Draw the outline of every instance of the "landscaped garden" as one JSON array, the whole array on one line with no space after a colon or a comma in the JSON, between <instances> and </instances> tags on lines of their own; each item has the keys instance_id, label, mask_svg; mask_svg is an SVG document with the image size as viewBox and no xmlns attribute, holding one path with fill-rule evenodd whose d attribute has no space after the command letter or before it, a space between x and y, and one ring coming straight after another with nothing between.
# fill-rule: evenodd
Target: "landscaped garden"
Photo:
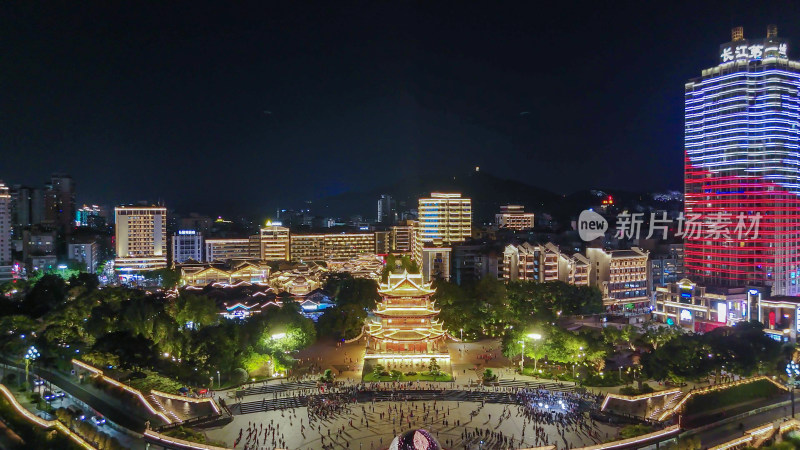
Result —
<instances>
[{"instance_id":1,"label":"landscaped garden","mask_svg":"<svg viewBox=\"0 0 800 450\"><path fill-rule=\"evenodd\" d=\"M726 408L759 400L763 400L773 398L785 392L779 388L773 383L767 380L762 379L756 381L706 393L694 395L685 403L685 415L690 416Z\"/></svg>"},{"instance_id":2,"label":"landscaped garden","mask_svg":"<svg viewBox=\"0 0 800 450\"><path fill-rule=\"evenodd\" d=\"M394 369L390 369L381 364L375 364L365 363L362 379L365 382L394 382L427 381L446 382L453 381L452 375L442 370L437 362L436 358L431 358L425 370L418 371L412 370L403 371Z\"/></svg>"}]
</instances>

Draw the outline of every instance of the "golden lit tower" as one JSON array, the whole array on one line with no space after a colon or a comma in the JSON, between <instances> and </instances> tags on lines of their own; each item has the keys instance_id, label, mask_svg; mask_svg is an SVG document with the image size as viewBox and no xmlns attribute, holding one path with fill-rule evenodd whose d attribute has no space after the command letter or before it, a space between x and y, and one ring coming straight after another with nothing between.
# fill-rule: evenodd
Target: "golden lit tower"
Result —
<instances>
[{"instance_id":1,"label":"golden lit tower","mask_svg":"<svg viewBox=\"0 0 800 450\"><path fill-rule=\"evenodd\" d=\"M375 319L367 324L368 350L375 358L394 359L415 356L432 357L450 357L442 354L447 352L445 342L445 332L442 327L442 323L437 318L439 312L430 298L435 292L430 283L423 283L422 275L405 272L401 274L389 274L388 281L381 284L378 291L382 299L373 312Z\"/></svg>"}]
</instances>

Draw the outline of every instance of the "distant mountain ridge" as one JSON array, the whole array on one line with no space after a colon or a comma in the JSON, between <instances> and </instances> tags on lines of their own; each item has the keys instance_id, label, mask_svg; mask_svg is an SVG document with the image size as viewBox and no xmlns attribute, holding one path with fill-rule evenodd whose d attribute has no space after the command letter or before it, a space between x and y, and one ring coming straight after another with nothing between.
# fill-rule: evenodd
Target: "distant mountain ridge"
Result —
<instances>
[{"instance_id":1,"label":"distant mountain ridge","mask_svg":"<svg viewBox=\"0 0 800 450\"><path fill-rule=\"evenodd\" d=\"M589 190L582 190L568 195L558 194L543 188L533 186L520 181L500 178L485 172L474 171L452 177L430 176L403 180L390 185L370 190L344 193L320 199L312 203L311 207L313 214L329 217L348 217L361 214L366 220L374 220L377 213L377 202L381 194L391 195L397 202L398 211L417 208L418 198L428 196L433 192L457 192L472 199L473 211L473 219L476 224L493 220L501 205L512 204L523 204L527 211L538 213L547 212L562 220L578 215L582 209L599 203L598 197ZM648 194L613 190L602 190L613 195L620 203L647 201Z\"/></svg>"}]
</instances>

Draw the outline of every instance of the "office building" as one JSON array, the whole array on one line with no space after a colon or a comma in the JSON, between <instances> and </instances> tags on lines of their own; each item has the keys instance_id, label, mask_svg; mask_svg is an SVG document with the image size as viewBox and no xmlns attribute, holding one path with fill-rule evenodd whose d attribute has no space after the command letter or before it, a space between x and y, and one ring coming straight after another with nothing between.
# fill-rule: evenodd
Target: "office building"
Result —
<instances>
[{"instance_id":1,"label":"office building","mask_svg":"<svg viewBox=\"0 0 800 450\"><path fill-rule=\"evenodd\" d=\"M688 278L702 285L735 288L744 286L768 289L772 296L800 294L797 284L800 256L800 153L798 149L800 122L800 98L797 93L800 82L800 62L789 60L786 40L778 37L776 27L769 26L766 38L745 39L741 27L734 29L732 41L719 47L719 65L703 70L701 76L685 83L685 214L687 218L697 216L700 233L693 233L685 226L685 265Z\"/></svg>"},{"instance_id":2,"label":"office building","mask_svg":"<svg viewBox=\"0 0 800 450\"><path fill-rule=\"evenodd\" d=\"M364 254L376 254L376 237L374 233L349 233L327 234L291 234L290 239L290 255L292 261L321 261L344 258L348 259L357 257Z\"/></svg>"},{"instance_id":3,"label":"office building","mask_svg":"<svg viewBox=\"0 0 800 450\"><path fill-rule=\"evenodd\" d=\"M388 225L394 224L397 219L397 214L395 200L389 195L383 193L378 201L377 206L377 223Z\"/></svg>"},{"instance_id":4,"label":"office building","mask_svg":"<svg viewBox=\"0 0 800 450\"><path fill-rule=\"evenodd\" d=\"M48 269L56 264L56 231L43 230L36 227L36 229L28 230L23 231L22 243L23 245L23 259L28 270L32 270L36 267Z\"/></svg>"},{"instance_id":5,"label":"office building","mask_svg":"<svg viewBox=\"0 0 800 450\"><path fill-rule=\"evenodd\" d=\"M631 317L644 315L650 312L650 297L647 288L647 262L649 253L637 247L627 250L605 250L598 248L587 248L586 255L591 264L590 285L600 288L607 313L615 315Z\"/></svg>"},{"instance_id":6,"label":"office building","mask_svg":"<svg viewBox=\"0 0 800 450\"><path fill-rule=\"evenodd\" d=\"M325 240L324 235L319 234L313 235L306 235L292 234L290 237L290 255L291 261L321 261L325 260L325 253L324 248Z\"/></svg>"},{"instance_id":7,"label":"office building","mask_svg":"<svg viewBox=\"0 0 800 450\"><path fill-rule=\"evenodd\" d=\"M122 275L133 275L139 272L167 268L167 236L166 229L167 215L165 207L157 206L120 206L115 208L115 247L116 253L115 268Z\"/></svg>"},{"instance_id":8,"label":"office building","mask_svg":"<svg viewBox=\"0 0 800 450\"><path fill-rule=\"evenodd\" d=\"M364 254L374 254L376 249L375 233L343 233L339 234L325 234L323 244L325 259L340 258L354 258Z\"/></svg>"},{"instance_id":9,"label":"office building","mask_svg":"<svg viewBox=\"0 0 800 450\"><path fill-rule=\"evenodd\" d=\"M417 261L422 275L425 280L441 279L449 282L451 275L451 260L452 248L433 244L426 244L420 249L419 258Z\"/></svg>"},{"instance_id":10,"label":"office building","mask_svg":"<svg viewBox=\"0 0 800 450\"><path fill-rule=\"evenodd\" d=\"M534 214L524 212L524 206L518 205L503 205L501 209L500 213L495 215L496 224L498 228L505 228L519 230L532 229L534 226Z\"/></svg>"},{"instance_id":11,"label":"office building","mask_svg":"<svg viewBox=\"0 0 800 450\"><path fill-rule=\"evenodd\" d=\"M412 237L413 220L406 220L402 224L393 226L390 228L391 236L391 248L392 252L400 253L412 251L414 241Z\"/></svg>"},{"instance_id":12,"label":"office building","mask_svg":"<svg viewBox=\"0 0 800 450\"><path fill-rule=\"evenodd\" d=\"M391 231L374 231L375 239L375 246L374 253L380 255L385 255L391 252Z\"/></svg>"},{"instance_id":13,"label":"office building","mask_svg":"<svg viewBox=\"0 0 800 450\"><path fill-rule=\"evenodd\" d=\"M671 244L666 247L666 251L651 252L648 261L648 291L652 292L658 287L665 286L671 283L676 283L684 278L683 255L683 244Z\"/></svg>"},{"instance_id":14,"label":"office building","mask_svg":"<svg viewBox=\"0 0 800 450\"><path fill-rule=\"evenodd\" d=\"M80 227L87 227L97 229L101 229L106 227L106 214L104 209L97 205L84 205L77 209L75 217L75 226Z\"/></svg>"},{"instance_id":15,"label":"office building","mask_svg":"<svg viewBox=\"0 0 800 450\"><path fill-rule=\"evenodd\" d=\"M471 221L472 215L470 198L462 198L460 193L432 193L430 197L419 199L418 217L419 227L418 242L429 243L439 240L445 245L451 245L458 242L462 242L471 237Z\"/></svg>"},{"instance_id":16,"label":"office building","mask_svg":"<svg viewBox=\"0 0 800 450\"><path fill-rule=\"evenodd\" d=\"M449 281L451 270L451 256L453 244L462 242L471 237L471 198L462 198L460 193L432 193L430 197L418 199L418 220L413 223L412 232L414 239L413 256L420 268L426 282L438 277Z\"/></svg>"},{"instance_id":17,"label":"office building","mask_svg":"<svg viewBox=\"0 0 800 450\"><path fill-rule=\"evenodd\" d=\"M281 260L287 261L290 260L290 232L289 228L283 227L280 222L273 222L269 221L260 231L260 259L264 261Z\"/></svg>"},{"instance_id":18,"label":"office building","mask_svg":"<svg viewBox=\"0 0 800 450\"><path fill-rule=\"evenodd\" d=\"M11 226L13 227L12 234L15 239L21 239L22 235L22 230L33 225L41 224L44 219L44 193L42 189L29 187L20 185L14 185L9 191L11 198Z\"/></svg>"},{"instance_id":19,"label":"office building","mask_svg":"<svg viewBox=\"0 0 800 450\"><path fill-rule=\"evenodd\" d=\"M0 180L0 266L10 266L12 262L11 247L11 232L12 228L11 213L11 196L9 192L9 188Z\"/></svg>"},{"instance_id":20,"label":"office building","mask_svg":"<svg viewBox=\"0 0 800 450\"><path fill-rule=\"evenodd\" d=\"M97 242L93 240L73 240L73 242L68 244L67 249L67 259L72 261L81 262L84 266L84 270L89 273L95 273L97 270L99 255L99 246Z\"/></svg>"},{"instance_id":21,"label":"office building","mask_svg":"<svg viewBox=\"0 0 800 450\"><path fill-rule=\"evenodd\" d=\"M204 245L202 233L194 230L180 230L172 235L172 259L173 263L182 263L188 260L191 260L199 262L203 262L203 245Z\"/></svg>"},{"instance_id":22,"label":"office building","mask_svg":"<svg viewBox=\"0 0 800 450\"><path fill-rule=\"evenodd\" d=\"M44 223L53 226L61 233L70 233L74 225L74 221L76 216L75 193L75 187L73 179L69 175L63 174L52 174L50 183L45 186L44 208Z\"/></svg>"},{"instance_id":23,"label":"office building","mask_svg":"<svg viewBox=\"0 0 800 450\"><path fill-rule=\"evenodd\" d=\"M226 261L260 260L260 240L257 235L255 240L248 238L213 238L205 239L205 259L207 262Z\"/></svg>"},{"instance_id":24,"label":"office building","mask_svg":"<svg viewBox=\"0 0 800 450\"><path fill-rule=\"evenodd\" d=\"M479 280L484 277L489 277L495 279L502 279L504 255L502 250L498 248L493 242L468 242L453 247L452 255L453 259L452 264L452 281L460 285L466 282L475 281Z\"/></svg>"}]
</instances>

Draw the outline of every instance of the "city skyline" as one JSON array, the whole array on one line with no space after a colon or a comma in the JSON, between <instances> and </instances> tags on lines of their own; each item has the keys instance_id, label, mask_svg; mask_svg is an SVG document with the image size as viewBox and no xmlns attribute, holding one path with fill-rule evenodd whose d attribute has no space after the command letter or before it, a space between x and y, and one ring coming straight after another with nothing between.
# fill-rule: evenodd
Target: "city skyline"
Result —
<instances>
[{"instance_id":1,"label":"city skyline","mask_svg":"<svg viewBox=\"0 0 800 450\"><path fill-rule=\"evenodd\" d=\"M5 428L0 447L110 450L147 448L444 450L651 448L800 448L800 420L795 419L800 372L800 54L791 42L800 35L800 3L779 0L754 11L746 2L614 2L581 10L578 4L400 2L219 5L194 3L0 4L2 114L0 187L0 422Z\"/></svg>"},{"instance_id":2,"label":"city skyline","mask_svg":"<svg viewBox=\"0 0 800 450\"><path fill-rule=\"evenodd\" d=\"M782 37L800 36L795 23L780 20L798 9L787 1L750 15L730 3L705 3L686 19L677 8L649 5L646 10L629 6L597 11L568 11L552 5L548 10L495 7L491 20L476 22L476 8L415 5L332 9L307 6L307 10L269 8L229 11L207 19L208 8L201 4L192 12L169 6L133 11L113 5L88 11L53 11L52 17L29 5L4 5L14 22L4 28L15 51L4 61L10 94L2 106L9 130L1 139L13 171L0 173L7 183L38 184L52 172L69 172L78 184L79 203L119 204L149 199L189 212L211 203L230 210L267 211L344 192L370 189L407 178L465 172L476 165L493 174L565 193L596 187L635 190L679 189L681 184L682 83L702 68L714 66L718 44L725 41L731 26L743 24L746 37L762 36L768 23L777 23ZM141 169L151 174L145 186L136 183ZM198 193L199 184L225 185ZM297 183L299 170L307 172L306 183ZM528 168L545 167L530 179ZM384 165L388 153L398 164ZM576 123L586 132L571 134ZM338 50L326 53L325 42Z\"/></svg>"}]
</instances>

